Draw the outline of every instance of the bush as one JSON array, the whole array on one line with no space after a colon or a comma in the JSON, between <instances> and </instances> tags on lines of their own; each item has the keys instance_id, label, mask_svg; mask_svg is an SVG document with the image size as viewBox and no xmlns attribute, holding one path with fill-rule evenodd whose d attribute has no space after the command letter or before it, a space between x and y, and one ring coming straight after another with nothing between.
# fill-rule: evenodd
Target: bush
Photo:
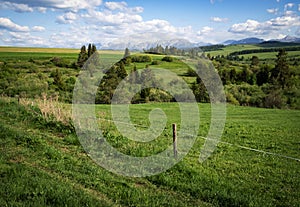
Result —
<instances>
[{"instance_id":1,"label":"bush","mask_svg":"<svg viewBox=\"0 0 300 207\"><path fill-rule=\"evenodd\" d=\"M152 62L152 57L147 55L133 55L135 56L131 56L131 61L134 62L142 63L145 62Z\"/></svg>"},{"instance_id":2,"label":"bush","mask_svg":"<svg viewBox=\"0 0 300 207\"><path fill-rule=\"evenodd\" d=\"M155 60L156 61L152 61L151 65L159 65L159 61Z\"/></svg>"},{"instance_id":3,"label":"bush","mask_svg":"<svg viewBox=\"0 0 300 207\"><path fill-rule=\"evenodd\" d=\"M170 56L165 56L162 60L162 61L169 62L173 62L174 60L174 58Z\"/></svg>"},{"instance_id":4,"label":"bush","mask_svg":"<svg viewBox=\"0 0 300 207\"><path fill-rule=\"evenodd\" d=\"M225 88L226 92L227 100L232 103L235 104L239 103L240 105L247 106L251 106L262 107L264 104L264 100L266 95L260 87L256 85L252 85L245 83L244 84L238 85L227 85Z\"/></svg>"}]
</instances>

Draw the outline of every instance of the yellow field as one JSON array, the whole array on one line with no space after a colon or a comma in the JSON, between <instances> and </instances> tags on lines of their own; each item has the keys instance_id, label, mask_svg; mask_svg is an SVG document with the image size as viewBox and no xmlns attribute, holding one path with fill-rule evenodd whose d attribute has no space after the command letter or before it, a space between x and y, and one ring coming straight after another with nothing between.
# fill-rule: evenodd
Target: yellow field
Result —
<instances>
[{"instance_id":1,"label":"yellow field","mask_svg":"<svg viewBox=\"0 0 300 207\"><path fill-rule=\"evenodd\" d=\"M74 53L78 54L80 51L79 49L69 48L47 48L29 47L12 47L0 46L0 52L30 52L35 53L33 52L40 53L66 53L71 54L69 53ZM98 50L99 53L110 54L122 54L125 52L123 51L105 50Z\"/></svg>"}]
</instances>

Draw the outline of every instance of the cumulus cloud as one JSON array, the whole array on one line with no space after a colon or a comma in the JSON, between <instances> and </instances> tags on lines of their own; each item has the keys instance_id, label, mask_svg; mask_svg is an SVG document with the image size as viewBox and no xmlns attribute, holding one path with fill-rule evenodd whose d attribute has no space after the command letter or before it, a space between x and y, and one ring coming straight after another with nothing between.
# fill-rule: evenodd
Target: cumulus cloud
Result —
<instances>
[{"instance_id":1,"label":"cumulus cloud","mask_svg":"<svg viewBox=\"0 0 300 207\"><path fill-rule=\"evenodd\" d=\"M230 32L237 33L245 33L258 31L260 24L258 21L249 19L248 21L247 19L247 21L243 23L239 23L232 25L230 29L229 30Z\"/></svg>"},{"instance_id":2,"label":"cumulus cloud","mask_svg":"<svg viewBox=\"0 0 300 207\"><path fill-rule=\"evenodd\" d=\"M41 8L60 9L73 11L77 11L83 9L94 8L92 7L98 6L102 4L102 0L41 0L37 1L19 0L0 0L1 3L6 2L17 5L26 5L30 8Z\"/></svg>"},{"instance_id":3,"label":"cumulus cloud","mask_svg":"<svg viewBox=\"0 0 300 207\"><path fill-rule=\"evenodd\" d=\"M230 27L229 32L233 33L248 34L253 34L257 35L262 34L267 34L270 32L278 31L294 27L300 26L300 17L292 14L293 15L286 15L282 16L263 22L259 22L255 20L250 19L243 23L239 23L235 24Z\"/></svg>"},{"instance_id":4,"label":"cumulus cloud","mask_svg":"<svg viewBox=\"0 0 300 207\"><path fill-rule=\"evenodd\" d=\"M60 24L68 24L72 23L77 19L77 15L75 13L71 12L68 12L62 15L57 17L56 22Z\"/></svg>"},{"instance_id":5,"label":"cumulus cloud","mask_svg":"<svg viewBox=\"0 0 300 207\"><path fill-rule=\"evenodd\" d=\"M277 14L278 12L278 8L270 8L272 9L267 9L267 12L273 14Z\"/></svg>"},{"instance_id":6,"label":"cumulus cloud","mask_svg":"<svg viewBox=\"0 0 300 207\"><path fill-rule=\"evenodd\" d=\"M10 19L6 18L0 18L0 29L2 29L15 32L28 32L30 30L29 27L25 26L21 26L11 21Z\"/></svg>"},{"instance_id":7,"label":"cumulus cloud","mask_svg":"<svg viewBox=\"0 0 300 207\"><path fill-rule=\"evenodd\" d=\"M104 6L108 9L111 10L125 10L127 7L127 3L123 1L121 2L105 2Z\"/></svg>"},{"instance_id":8,"label":"cumulus cloud","mask_svg":"<svg viewBox=\"0 0 300 207\"><path fill-rule=\"evenodd\" d=\"M200 31L197 32L198 35L204 35L208 34L214 30L213 28L207 26L203 27Z\"/></svg>"},{"instance_id":9,"label":"cumulus cloud","mask_svg":"<svg viewBox=\"0 0 300 207\"><path fill-rule=\"evenodd\" d=\"M294 7L294 4L292 3L287 3L286 5L285 3L284 9L285 11Z\"/></svg>"},{"instance_id":10,"label":"cumulus cloud","mask_svg":"<svg viewBox=\"0 0 300 207\"><path fill-rule=\"evenodd\" d=\"M33 9L29 7L29 6L25 4L21 4L13 3L5 1L0 4L0 8L2 9L6 9L15 11L20 13L27 12L33 12Z\"/></svg>"},{"instance_id":11,"label":"cumulus cloud","mask_svg":"<svg viewBox=\"0 0 300 207\"><path fill-rule=\"evenodd\" d=\"M41 26L34 26L32 29L32 30L37 32L41 32L45 31L45 28Z\"/></svg>"},{"instance_id":12,"label":"cumulus cloud","mask_svg":"<svg viewBox=\"0 0 300 207\"><path fill-rule=\"evenodd\" d=\"M100 11L90 10L88 14L89 15L85 15L81 16L84 17L88 19L87 23L88 22L93 22L94 24L101 25L107 25L111 24L114 25L118 25L126 23L142 22L142 17L139 15L130 13L122 12L115 13L108 11Z\"/></svg>"},{"instance_id":13,"label":"cumulus cloud","mask_svg":"<svg viewBox=\"0 0 300 207\"><path fill-rule=\"evenodd\" d=\"M226 18L214 17L211 17L211 21L213 22L222 23L226 22L230 19Z\"/></svg>"},{"instance_id":14,"label":"cumulus cloud","mask_svg":"<svg viewBox=\"0 0 300 207\"><path fill-rule=\"evenodd\" d=\"M40 37L34 36L28 32L21 33L17 32L9 32L9 38L3 38L3 42L4 42L10 45L25 46L31 45L40 46L44 46L46 45L44 39Z\"/></svg>"}]
</instances>

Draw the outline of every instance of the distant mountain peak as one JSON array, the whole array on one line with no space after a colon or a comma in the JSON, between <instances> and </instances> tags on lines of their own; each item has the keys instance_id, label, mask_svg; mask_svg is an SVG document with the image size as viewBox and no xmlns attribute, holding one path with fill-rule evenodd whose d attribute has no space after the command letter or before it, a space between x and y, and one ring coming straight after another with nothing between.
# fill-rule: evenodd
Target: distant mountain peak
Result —
<instances>
[{"instance_id":1,"label":"distant mountain peak","mask_svg":"<svg viewBox=\"0 0 300 207\"><path fill-rule=\"evenodd\" d=\"M292 42L299 43L300 42L300 38L294 36L286 35L285 37L277 41L286 42Z\"/></svg>"},{"instance_id":2,"label":"distant mountain peak","mask_svg":"<svg viewBox=\"0 0 300 207\"><path fill-rule=\"evenodd\" d=\"M102 45L101 49L123 50L127 48L131 50L139 50L148 49L152 47L157 47L155 46L160 45L163 47L169 46L170 47L172 46L181 49L193 48L196 47L210 45L209 43L197 42L199 43L193 43L186 39L182 38L176 38L174 39L167 40L145 41L124 41L107 43L106 45Z\"/></svg>"},{"instance_id":3,"label":"distant mountain peak","mask_svg":"<svg viewBox=\"0 0 300 207\"><path fill-rule=\"evenodd\" d=\"M259 38L253 37L249 37L251 38L247 38L238 40L228 40L223 43L223 44L227 45L242 44L258 44L262 42L264 42L264 40Z\"/></svg>"}]
</instances>

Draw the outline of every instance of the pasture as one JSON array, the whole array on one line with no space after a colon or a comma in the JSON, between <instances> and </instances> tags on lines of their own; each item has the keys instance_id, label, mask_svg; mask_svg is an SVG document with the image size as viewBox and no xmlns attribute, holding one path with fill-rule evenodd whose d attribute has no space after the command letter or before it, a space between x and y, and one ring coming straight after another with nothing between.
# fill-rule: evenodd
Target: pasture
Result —
<instances>
[{"instance_id":1,"label":"pasture","mask_svg":"<svg viewBox=\"0 0 300 207\"><path fill-rule=\"evenodd\" d=\"M300 206L300 124L300 111L287 109L269 109L238 106L227 104L226 121L221 139L211 156L202 163L198 161L201 149L204 145L211 122L211 104L199 103L200 119L199 131L192 149L180 162L161 174L139 178L127 177L115 174L96 164L83 148L75 132L71 119L71 104L63 103L56 100L42 99L35 96L43 88L32 83L51 83L55 80L51 75L59 68L65 81L77 76L79 70L66 67L58 67L49 62L52 57L60 57L72 63L77 60L78 50L70 49L14 48L0 47L0 64L6 64L9 68L8 72L3 73L9 82L1 83L0 89L6 87L9 92L14 93L12 83L16 83L18 92L26 90L33 97L15 97L0 96L0 206L271 206ZM119 132L112 120L111 105L93 105L98 126L103 132L105 139L117 150L131 156L148 156L162 151L172 144L172 123L177 123L180 130L181 117L178 103L149 103L129 105L130 119L139 129L150 127L149 114L152 110L159 108L166 114L167 120L162 132L154 141L143 143L130 140ZM151 65L151 67L168 69L183 77L188 68L180 62L169 63L161 61L162 56L153 55L151 59L158 61L159 65ZM99 51L102 58L119 59L123 58L123 51ZM147 63L136 63L137 68L143 68ZM130 71L134 65L128 65L125 70ZM234 51L235 46L227 50Z\"/></svg>"},{"instance_id":2,"label":"pasture","mask_svg":"<svg viewBox=\"0 0 300 207\"><path fill-rule=\"evenodd\" d=\"M201 123L199 135L193 147L187 156L172 168L161 174L142 178L133 178L120 176L112 173L94 163L86 154L75 135L60 123L47 120L27 106L20 105L13 99L0 98L1 108L1 147L0 170L1 178L0 202L2 206L9 204L13 206L21 205L29 205L58 206L65 205L80 206L84 205L103 206L253 206L297 206L300 201L299 193L300 181L298 177L300 169L299 160L299 126L300 112L291 110L262 109L241 107L228 105L226 124L222 138L217 148L209 158L203 163L198 162L199 153L210 125L210 104L199 104ZM110 120L110 105L97 105L95 111L99 118L99 126L104 132L106 139L115 147L127 155L145 156L161 150L172 143L170 123L178 123L180 119L177 103L166 103L164 104L152 104L130 105L131 121L137 124L148 125L148 113L155 108L159 108L166 112L168 120L165 129L157 141L141 144L130 141L121 135Z\"/></svg>"}]
</instances>

